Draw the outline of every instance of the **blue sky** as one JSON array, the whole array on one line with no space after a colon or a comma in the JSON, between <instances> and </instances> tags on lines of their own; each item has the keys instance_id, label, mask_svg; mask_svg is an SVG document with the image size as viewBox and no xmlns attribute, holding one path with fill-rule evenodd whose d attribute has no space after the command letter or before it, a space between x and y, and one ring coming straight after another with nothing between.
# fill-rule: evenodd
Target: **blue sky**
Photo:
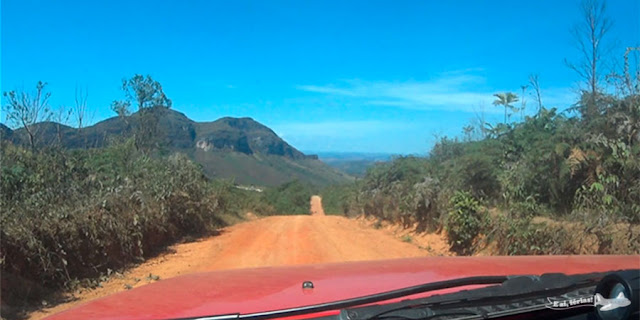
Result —
<instances>
[{"instance_id":1,"label":"blue sky","mask_svg":"<svg viewBox=\"0 0 640 320\"><path fill-rule=\"evenodd\" d=\"M516 1L209 1L54 1L2 0L1 15L1 91L32 89L38 80L47 81L52 95L50 103L53 108L73 105L76 86L87 88L93 123L114 116L109 107L111 101L123 98L120 88L121 79L138 73L150 75L161 82L175 109L198 121L211 121L223 116L249 116L270 127L298 149L309 151L339 151L413 153L427 153L438 135L460 136L461 128L482 111L492 123L501 119L501 110L491 105L493 93L509 90L519 93L531 72L539 74L546 106L566 107L574 101L577 77L562 61L579 57L568 30L579 20L579 2L566 0ZM621 57L624 47L640 45L640 0L609 0L607 12L615 24L609 35L615 45L613 53ZM530 111L534 103L527 94Z\"/></svg>"}]
</instances>

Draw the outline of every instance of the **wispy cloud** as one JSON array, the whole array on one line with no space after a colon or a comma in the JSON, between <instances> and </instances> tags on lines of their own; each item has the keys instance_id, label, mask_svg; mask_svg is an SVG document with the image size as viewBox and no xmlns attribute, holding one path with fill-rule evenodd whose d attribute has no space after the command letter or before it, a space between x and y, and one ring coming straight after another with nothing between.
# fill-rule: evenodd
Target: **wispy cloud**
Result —
<instances>
[{"instance_id":1,"label":"wispy cloud","mask_svg":"<svg viewBox=\"0 0 640 320\"><path fill-rule=\"evenodd\" d=\"M555 107L562 109L571 105L579 99L579 95L575 89L567 88L554 88L544 89L544 87L541 91L543 105L544 104L546 108ZM533 95L527 96L528 104L534 104Z\"/></svg>"},{"instance_id":2,"label":"wispy cloud","mask_svg":"<svg viewBox=\"0 0 640 320\"><path fill-rule=\"evenodd\" d=\"M304 85L296 86L299 90L352 99L367 105L398 107L407 109L424 110L436 110L474 112L478 104L490 105L495 99L492 94L508 90L488 88L485 78L477 74L482 69L469 69L465 70L448 72L428 81L412 81L398 82L351 80L343 81L337 84L321 85ZM563 101L570 96L563 89L548 90L550 103L568 105L571 101ZM499 108L487 108L486 113L500 113Z\"/></svg>"},{"instance_id":3,"label":"wispy cloud","mask_svg":"<svg viewBox=\"0 0 640 320\"><path fill-rule=\"evenodd\" d=\"M298 122L278 124L272 125L277 134L282 137L296 136L297 137L327 137L331 138L344 137L354 138L365 137L374 134L383 132L405 130L412 128L412 124L408 124L404 122L383 121L373 120L364 120L360 121L334 121L312 122Z\"/></svg>"},{"instance_id":4,"label":"wispy cloud","mask_svg":"<svg viewBox=\"0 0 640 320\"><path fill-rule=\"evenodd\" d=\"M348 96L359 96L363 93L356 92L359 91L353 88L348 88L342 89L331 86L326 86L306 85L296 86L300 90L311 92L329 94Z\"/></svg>"}]
</instances>

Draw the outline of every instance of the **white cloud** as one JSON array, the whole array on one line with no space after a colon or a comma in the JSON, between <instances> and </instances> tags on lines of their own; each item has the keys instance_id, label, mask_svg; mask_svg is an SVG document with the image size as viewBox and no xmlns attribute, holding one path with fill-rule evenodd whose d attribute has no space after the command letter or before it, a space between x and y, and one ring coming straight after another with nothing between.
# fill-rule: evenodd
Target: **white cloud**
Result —
<instances>
[{"instance_id":1,"label":"white cloud","mask_svg":"<svg viewBox=\"0 0 640 320\"><path fill-rule=\"evenodd\" d=\"M402 82L347 80L340 83L321 86L317 85L301 85L296 88L303 91L318 93L336 97L345 97L366 105L388 106L419 110L436 110L474 112L478 104L491 105L494 100L493 94L497 92L510 91L506 89L493 89L487 87L485 78L476 74L480 69L469 69L465 70L448 72L436 78L426 81L408 81ZM570 89L550 89L543 91L543 99L545 105L567 107L571 102L572 93ZM502 112L499 108L487 108L485 112L498 114Z\"/></svg>"}]
</instances>

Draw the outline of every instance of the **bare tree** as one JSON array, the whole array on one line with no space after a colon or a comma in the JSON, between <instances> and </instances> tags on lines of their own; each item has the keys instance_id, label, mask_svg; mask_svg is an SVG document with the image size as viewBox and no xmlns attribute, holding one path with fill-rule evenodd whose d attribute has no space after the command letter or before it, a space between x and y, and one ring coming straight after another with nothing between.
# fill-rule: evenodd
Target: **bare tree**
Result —
<instances>
[{"instance_id":1,"label":"bare tree","mask_svg":"<svg viewBox=\"0 0 640 320\"><path fill-rule=\"evenodd\" d=\"M520 109L521 115L521 121L525 121L524 120L526 108L526 103L525 94L528 87L528 85L521 85L522 94L521 97L521 105Z\"/></svg>"},{"instance_id":2,"label":"bare tree","mask_svg":"<svg viewBox=\"0 0 640 320\"><path fill-rule=\"evenodd\" d=\"M621 73L612 72L608 77L608 78L616 88L620 96L636 96L640 94L640 63L638 59L640 51L640 47L627 47L623 56L624 64ZM634 57L634 68L631 67L630 57ZM635 76L633 73L635 68Z\"/></svg>"},{"instance_id":3,"label":"bare tree","mask_svg":"<svg viewBox=\"0 0 640 320\"><path fill-rule=\"evenodd\" d=\"M538 105L538 109L536 114L539 115L543 106L542 100L542 96L540 87L539 82L539 75L537 74L531 74L529 77L529 82L530 86L534 89L535 97L536 101Z\"/></svg>"},{"instance_id":4,"label":"bare tree","mask_svg":"<svg viewBox=\"0 0 640 320\"><path fill-rule=\"evenodd\" d=\"M31 94L23 91L21 92L11 91L2 93L9 103L4 106L8 122L16 127L23 127L28 135L29 143L32 149L36 148L37 139L39 138L39 128L36 124L43 121L47 121L51 118L52 114L48 104L51 93L45 91L46 82L39 81L36 87L36 91Z\"/></svg>"},{"instance_id":5,"label":"bare tree","mask_svg":"<svg viewBox=\"0 0 640 320\"><path fill-rule=\"evenodd\" d=\"M52 113L52 118L55 122L57 138L57 145L62 147L63 133L63 126L66 126L68 124L73 112L73 109L64 107L65 106L61 106Z\"/></svg>"},{"instance_id":6,"label":"bare tree","mask_svg":"<svg viewBox=\"0 0 640 320\"><path fill-rule=\"evenodd\" d=\"M612 27L612 22L606 15L606 5L604 0L583 0L581 5L582 21L574 26L571 32L577 48L582 56L580 62L574 63L565 60L568 67L575 71L584 83L582 88L583 96L586 95L584 102L584 106L581 111L584 118L588 121L598 112L598 108L597 104L598 96L601 91L600 84L602 78L601 67L606 55L610 52L611 48L606 46L604 42L605 37Z\"/></svg>"},{"instance_id":7,"label":"bare tree","mask_svg":"<svg viewBox=\"0 0 640 320\"><path fill-rule=\"evenodd\" d=\"M87 108L88 90L76 86L75 91L75 106L73 110L77 124L78 133L83 144L83 148L87 148L87 139L83 130L85 123L87 119Z\"/></svg>"},{"instance_id":8,"label":"bare tree","mask_svg":"<svg viewBox=\"0 0 640 320\"><path fill-rule=\"evenodd\" d=\"M617 72L613 71L607 78L608 82L616 89L617 101L611 109L607 110L609 122L619 136L625 137L624 141L629 146L636 145L640 140L640 55L640 47L627 47L623 57L624 64L621 70ZM633 59L633 62L629 61Z\"/></svg>"},{"instance_id":9,"label":"bare tree","mask_svg":"<svg viewBox=\"0 0 640 320\"><path fill-rule=\"evenodd\" d=\"M480 140L484 139L488 136L486 119L485 110L485 106L482 102L481 104L479 104L477 110L474 106L474 111L475 117L471 119L471 124L475 129L475 136Z\"/></svg>"},{"instance_id":10,"label":"bare tree","mask_svg":"<svg viewBox=\"0 0 640 320\"><path fill-rule=\"evenodd\" d=\"M465 142L469 142L473 140L473 135L474 129L473 125L470 124L464 127L463 126L464 140Z\"/></svg>"},{"instance_id":11,"label":"bare tree","mask_svg":"<svg viewBox=\"0 0 640 320\"><path fill-rule=\"evenodd\" d=\"M86 120L87 112L87 105L88 91L85 89L79 88L76 85L75 92L75 105L74 112L77 123L77 128L81 131L84 126L84 121Z\"/></svg>"}]
</instances>

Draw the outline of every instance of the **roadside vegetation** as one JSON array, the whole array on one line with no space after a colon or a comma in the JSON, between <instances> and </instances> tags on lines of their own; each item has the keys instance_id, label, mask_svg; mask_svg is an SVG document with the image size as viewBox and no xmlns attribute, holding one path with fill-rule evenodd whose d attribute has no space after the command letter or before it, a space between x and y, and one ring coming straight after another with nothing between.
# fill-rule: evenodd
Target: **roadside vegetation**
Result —
<instances>
[{"instance_id":1,"label":"roadside vegetation","mask_svg":"<svg viewBox=\"0 0 640 320\"><path fill-rule=\"evenodd\" d=\"M196 165L179 153L165 158L152 158L135 149L134 140L128 140L103 149L66 151L58 149L34 151L7 144L2 144L2 193L0 197L1 221L3 302L11 304L61 286L74 287L83 279L93 277L144 259L159 249L187 235L201 235L209 233L224 225L223 214L228 213L232 199L210 184Z\"/></svg>"},{"instance_id":2,"label":"roadside vegetation","mask_svg":"<svg viewBox=\"0 0 640 320\"><path fill-rule=\"evenodd\" d=\"M16 144L0 136L0 252L2 307L13 306L21 309L62 288L96 287L117 271L142 261L178 241L214 234L222 227L245 219L247 211L261 216L279 213L308 214L313 187L296 180L264 191L237 186L232 180L208 179L200 166L182 153L170 151L157 136L159 121L171 105L160 84L150 77L137 75L123 82L124 100L113 102L112 109L128 124L124 135L109 140L103 148L64 149L64 120L55 114L76 115L79 130L86 111L86 96L77 99L77 108L52 112L47 102L50 95L44 82L38 83L34 92L5 92L8 103L3 107L11 126L25 128L26 144ZM131 106L136 106L136 113L131 110ZM13 310L2 310L5 315Z\"/></svg>"},{"instance_id":3,"label":"roadside vegetation","mask_svg":"<svg viewBox=\"0 0 640 320\"><path fill-rule=\"evenodd\" d=\"M269 211L265 211L257 212L263 215L276 214L290 214L294 215L299 214L310 214L310 197L316 193L317 188L309 184L306 184L298 180L293 180L293 181L285 183L277 187L267 189L264 193L262 198L262 202L269 206Z\"/></svg>"},{"instance_id":4,"label":"roadside vegetation","mask_svg":"<svg viewBox=\"0 0 640 320\"><path fill-rule=\"evenodd\" d=\"M564 110L545 106L538 75L531 75L520 96L512 92L496 93L494 105L504 111L503 122L495 124L486 123L481 114L464 128L460 138L442 137L426 157L399 157L369 169L363 179L353 184L324 191L323 196L331 211L352 215L365 215L402 224L420 231L443 232L447 237L452 250L460 254L471 254L484 250L497 254L571 254L640 253L640 83L639 48L629 47L612 65L619 65L619 69L604 71L606 34L611 22L606 18L604 3L597 1L584 1L583 6L584 20L573 33L585 60L566 64L578 74L581 85L580 97L571 108ZM526 113L527 97L532 97L535 112Z\"/></svg>"},{"instance_id":5,"label":"roadside vegetation","mask_svg":"<svg viewBox=\"0 0 640 320\"><path fill-rule=\"evenodd\" d=\"M364 178L356 183L324 191L322 195L328 211L352 215L363 214L413 227L421 231L444 232L448 237L452 250L461 254L472 254L490 243L494 244L494 253L513 254L640 253L640 103L640 95L635 94L618 97L611 95L603 96L599 101L601 111L589 118L579 115L571 117L554 109L541 108L536 115L527 117L520 123L499 124L496 129L484 128L487 135L477 140L442 138L427 157L400 157L369 169ZM578 112L586 107L588 96L583 95L583 99L575 105Z\"/></svg>"},{"instance_id":6,"label":"roadside vegetation","mask_svg":"<svg viewBox=\"0 0 640 320\"><path fill-rule=\"evenodd\" d=\"M61 142L65 139L65 123L73 116L80 131L87 120L86 94L76 97L76 106L68 110L50 110L45 82L38 83L34 92L5 92L4 112L12 128L25 128L24 144L18 145L0 137L0 251L2 305L22 306L36 302L48 293L64 288L73 289L79 286L100 286L100 282L117 270L141 261L181 239L217 233L220 227L245 219L247 211L259 215L308 214L311 194L321 194L326 214L373 216L424 232L445 233L452 251L465 256L486 250L498 254L543 254L640 253L640 67L636 64L639 48L627 48L617 71L605 74L601 69L600 39L577 39L584 42L585 56L593 59L569 65L580 76L583 84L580 98L568 111L545 106L537 75L532 75L521 96L513 92L496 93L495 106L505 113L503 122L494 125L478 120L463 129L463 138L440 138L427 157L405 156L373 166L356 182L321 188L296 180L263 191L240 187L230 180L208 180L200 166L181 153L172 152L158 136L160 118L172 104L157 81L138 75L122 82L124 99L112 103L111 108L127 124L123 136L111 140L104 148L64 149ZM586 24L602 37L608 27L601 8L591 7L586 19L596 19L598 23ZM526 88L531 89L536 111L526 113ZM406 243L415 239L404 237Z\"/></svg>"}]
</instances>

